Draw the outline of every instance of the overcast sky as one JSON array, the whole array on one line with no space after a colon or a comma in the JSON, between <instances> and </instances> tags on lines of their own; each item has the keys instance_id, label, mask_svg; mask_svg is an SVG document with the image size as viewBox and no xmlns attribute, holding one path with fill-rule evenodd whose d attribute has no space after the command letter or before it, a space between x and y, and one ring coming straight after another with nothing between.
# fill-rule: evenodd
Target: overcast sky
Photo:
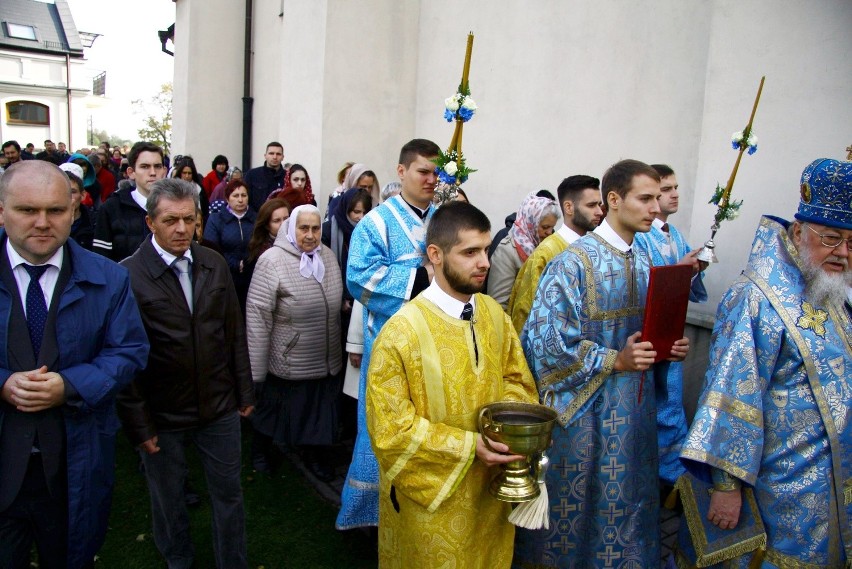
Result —
<instances>
[{"instance_id":1,"label":"overcast sky","mask_svg":"<svg viewBox=\"0 0 852 569\"><path fill-rule=\"evenodd\" d=\"M67 0L78 30L100 34L91 48L84 49L87 62L86 73L92 77L106 70L106 99L101 107L88 110L95 130L105 130L111 134L134 140L142 121L141 115L133 113L131 101L135 99L148 99L158 93L162 84L173 80L173 57L162 52L157 32L168 28L175 20L175 3L171 0Z\"/></svg>"}]
</instances>

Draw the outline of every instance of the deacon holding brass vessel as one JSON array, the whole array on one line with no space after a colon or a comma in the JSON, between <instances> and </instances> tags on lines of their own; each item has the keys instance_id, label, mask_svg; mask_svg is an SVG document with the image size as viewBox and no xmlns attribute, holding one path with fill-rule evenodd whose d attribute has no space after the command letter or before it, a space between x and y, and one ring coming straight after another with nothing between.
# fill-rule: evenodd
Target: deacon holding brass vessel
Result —
<instances>
[{"instance_id":1,"label":"deacon holding brass vessel","mask_svg":"<svg viewBox=\"0 0 852 569\"><path fill-rule=\"evenodd\" d=\"M489 491L499 500L507 502L524 502L533 500L539 496L538 472L542 454L550 445L552 431L557 419L557 412L549 406L513 401L505 401L488 404L482 407L479 416L479 429L485 443L489 448L488 439L508 445L510 454L524 455L524 459L510 462L501 466L501 473L491 481Z\"/></svg>"}]
</instances>

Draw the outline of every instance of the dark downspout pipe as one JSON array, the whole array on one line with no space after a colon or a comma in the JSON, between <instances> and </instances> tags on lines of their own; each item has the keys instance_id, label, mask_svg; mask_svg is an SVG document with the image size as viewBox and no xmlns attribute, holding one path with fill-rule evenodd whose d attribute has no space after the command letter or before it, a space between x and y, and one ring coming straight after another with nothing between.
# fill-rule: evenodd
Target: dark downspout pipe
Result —
<instances>
[{"instance_id":1,"label":"dark downspout pipe","mask_svg":"<svg viewBox=\"0 0 852 569\"><path fill-rule=\"evenodd\" d=\"M251 154L252 150L251 146L253 119L253 98L251 97L252 31L252 10L253 0L246 0L245 27L244 66L244 92L242 100L243 104L242 152L242 168L245 173L251 166Z\"/></svg>"},{"instance_id":2,"label":"dark downspout pipe","mask_svg":"<svg viewBox=\"0 0 852 569\"><path fill-rule=\"evenodd\" d=\"M71 70L70 65L70 54L66 52L65 56L66 62L66 88L67 110L68 132L68 143L67 141L68 148L73 148L71 139L72 131L72 93L70 85L70 74Z\"/></svg>"}]
</instances>

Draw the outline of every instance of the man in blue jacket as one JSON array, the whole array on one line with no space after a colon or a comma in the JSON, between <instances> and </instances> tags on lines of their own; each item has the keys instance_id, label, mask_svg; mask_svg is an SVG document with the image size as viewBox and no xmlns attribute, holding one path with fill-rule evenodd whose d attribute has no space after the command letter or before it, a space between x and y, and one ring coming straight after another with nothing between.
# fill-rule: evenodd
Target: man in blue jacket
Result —
<instances>
[{"instance_id":1,"label":"man in blue jacket","mask_svg":"<svg viewBox=\"0 0 852 569\"><path fill-rule=\"evenodd\" d=\"M0 214L6 230L0 232L0 567L28 568L31 546L35 542L41 567L89 568L106 535L114 475L114 445L118 424L114 409L114 397L146 364L149 346L126 270L106 258L87 251L68 238L73 218L69 180L56 166L44 161L28 161L12 166L0 180Z\"/></svg>"},{"instance_id":2,"label":"man in blue jacket","mask_svg":"<svg viewBox=\"0 0 852 569\"><path fill-rule=\"evenodd\" d=\"M249 188L249 205L256 213L261 207L265 203L269 195L277 189L283 188L286 170L282 165L284 154L283 145L279 142L273 141L268 144L264 156L265 160L263 165L249 170L245 175L244 180Z\"/></svg>"}]
</instances>

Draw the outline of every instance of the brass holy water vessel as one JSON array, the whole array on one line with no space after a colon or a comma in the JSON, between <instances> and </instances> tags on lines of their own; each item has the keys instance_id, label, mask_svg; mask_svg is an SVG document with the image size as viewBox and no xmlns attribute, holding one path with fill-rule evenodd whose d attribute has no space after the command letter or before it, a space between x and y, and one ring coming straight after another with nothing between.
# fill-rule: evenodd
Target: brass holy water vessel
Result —
<instances>
[{"instance_id":1,"label":"brass holy water vessel","mask_svg":"<svg viewBox=\"0 0 852 569\"><path fill-rule=\"evenodd\" d=\"M506 444L509 448L509 454L523 455L525 458L502 465L500 474L491 482L489 490L498 500L515 503L533 500L539 496L540 490L537 482L540 457L550 444L552 431L558 416L555 410L548 406L514 401L503 401L484 405L479 413L479 430L483 437L483 441L490 450L497 452L488 443L488 439Z\"/></svg>"}]
</instances>

